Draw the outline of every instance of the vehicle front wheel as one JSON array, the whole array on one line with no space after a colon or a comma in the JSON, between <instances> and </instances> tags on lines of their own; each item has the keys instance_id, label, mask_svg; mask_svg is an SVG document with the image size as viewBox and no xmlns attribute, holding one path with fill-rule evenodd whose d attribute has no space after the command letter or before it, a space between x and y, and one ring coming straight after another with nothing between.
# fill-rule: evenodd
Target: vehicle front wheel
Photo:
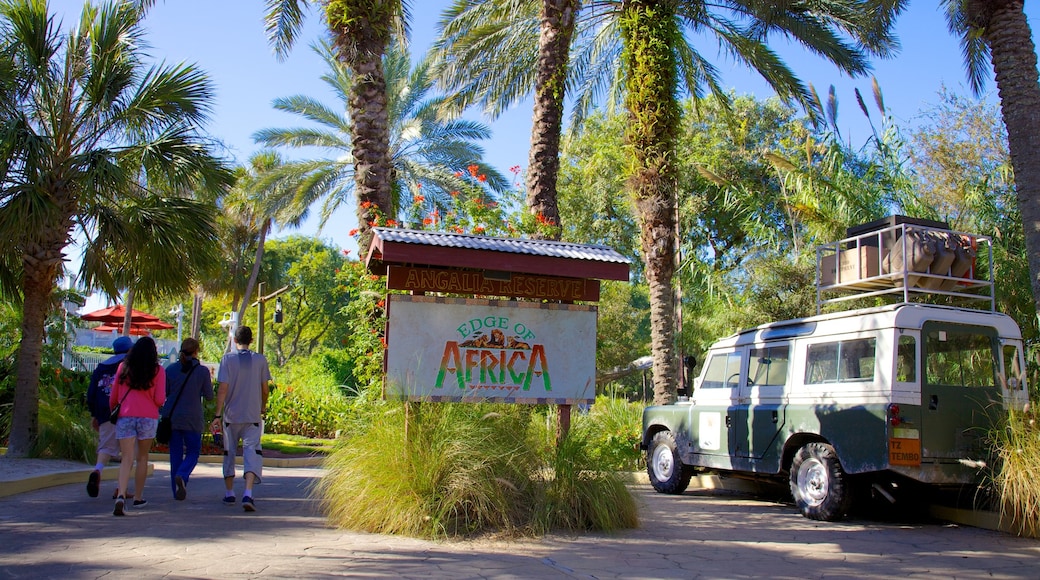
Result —
<instances>
[{"instance_id":1,"label":"vehicle front wheel","mask_svg":"<svg viewBox=\"0 0 1040 580\"><path fill-rule=\"evenodd\" d=\"M687 488L691 479L692 472L683 465L679 456L676 443L673 434L668 431L663 431L654 435L647 453L647 467L650 483L656 491L669 494L682 494Z\"/></svg>"},{"instance_id":2,"label":"vehicle front wheel","mask_svg":"<svg viewBox=\"0 0 1040 580\"><path fill-rule=\"evenodd\" d=\"M841 466L834 448L828 444L816 442L805 445L795 455L790 472L790 490L796 504L801 513L809 519L825 521L836 521L842 519L847 513L851 504L851 495L848 478Z\"/></svg>"}]
</instances>

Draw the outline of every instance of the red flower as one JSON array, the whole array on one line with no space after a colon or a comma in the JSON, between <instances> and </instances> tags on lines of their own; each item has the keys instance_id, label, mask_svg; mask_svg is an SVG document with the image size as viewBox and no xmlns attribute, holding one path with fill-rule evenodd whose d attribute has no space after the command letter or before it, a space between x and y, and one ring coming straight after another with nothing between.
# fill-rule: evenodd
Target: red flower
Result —
<instances>
[{"instance_id":1,"label":"red flower","mask_svg":"<svg viewBox=\"0 0 1040 580\"><path fill-rule=\"evenodd\" d=\"M481 174L477 176L476 175L477 180L482 183L486 182L487 180L487 178L485 174Z\"/></svg>"},{"instance_id":2,"label":"red flower","mask_svg":"<svg viewBox=\"0 0 1040 580\"><path fill-rule=\"evenodd\" d=\"M460 234L464 231L462 227L458 225L454 225L456 226L452 226L452 230Z\"/></svg>"},{"instance_id":3,"label":"red flower","mask_svg":"<svg viewBox=\"0 0 1040 580\"><path fill-rule=\"evenodd\" d=\"M361 202L360 206L364 209L368 209L369 208L373 205L371 201L366 200Z\"/></svg>"},{"instance_id":4,"label":"red flower","mask_svg":"<svg viewBox=\"0 0 1040 580\"><path fill-rule=\"evenodd\" d=\"M457 171L453 173L456 178L461 178L463 174L464 173L460 171Z\"/></svg>"},{"instance_id":5,"label":"red flower","mask_svg":"<svg viewBox=\"0 0 1040 580\"><path fill-rule=\"evenodd\" d=\"M351 250L347 249L342 250L342 252L345 257L348 256L351 252ZM356 229L352 231L356 232Z\"/></svg>"},{"instance_id":6,"label":"red flower","mask_svg":"<svg viewBox=\"0 0 1040 580\"><path fill-rule=\"evenodd\" d=\"M460 192L456 190L455 191L451 191L450 194L453 197L458 197L460 194Z\"/></svg>"},{"instance_id":7,"label":"red flower","mask_svg":"<svg viewBox=\"0 0 1040 580\"><path fill-rule=\"evenodd\" d=\"M425 199L423 195L415 195L413 198L413 203L418 204L419 204L425 201Z\"/></svg>"},{"instance_id":8,"label":"red flower","mask_svg":"<svg viewBox=\"0 0 1040 580\"><path fill-rule=\"evenodd\" d=\"M521 171L521 167L520 165L517 165L510 167L509 171L512 173L517 174Z\"/></svg>"},{"instance_id":9,"label":"red flower","mask_svg":"<svg viewBox=\"0 0 1040 580\"><path fill-rule=\"evenodd\" d=\"M357 237L359 233L359 229L358 228L354 228L349 231L348 235L352 237Z\"/></svg>"},{"instance_id":10,"label":"red flower","mask_svg":"<svg viewBox=\"0 0 1040 580\"><path fill-rule=\"evenodd\" d=\"M423 219L423 225L431 225L434 223L434 219L429 217Z\"/></svg>"},{"instance_id":11,"label":"red flower","mask_svg":"<svg viewBox=\"0 0 1040 580\"><path fill-rule=\"evenodd\" d=\"M479 225L474 227L474 233L483 233L485 230L486 229L482 226Z\"/></svg>"},{"instance_id":12,"label":"red flower","mask_svg":"<svg viewBox=\"0 0 1040 580\"><path fill-rule=\"evenodd\" d=\"M467 166L467 168L471 176L476 177L477 177L479 169L480 169L478 165L474 164Z\"/></svg>"},{"instance_id":13,"label":"red flower","mask_svg":"<svg viewBox=\"0 0 1040 580\"><path fill-rule=\"evenodd\" d=\"M398 226L398 222L393 219L391 219L386 222L387 227L396 227Z\"/></svg>"}]
</instances>

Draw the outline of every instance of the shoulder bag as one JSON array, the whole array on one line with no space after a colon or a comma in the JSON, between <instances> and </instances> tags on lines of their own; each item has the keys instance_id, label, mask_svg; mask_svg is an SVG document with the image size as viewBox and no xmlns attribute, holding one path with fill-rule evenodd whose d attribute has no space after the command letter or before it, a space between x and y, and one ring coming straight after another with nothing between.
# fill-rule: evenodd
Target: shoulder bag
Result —
<instances>
[{"instance_id":1,"label":"shoulder bag","mask_svg":"<svg viewBox=\"0 0 1040 580\"><path fill-rule=\"evenodd\" d=\"M127 392L123 396L120 401L115 407L110 410L110 416L109 421L113 424L117 424L119 416L122 402L124 402L130 391L129 386Z\"/></svg>"},{"instance_id":2,"label":"shoulder bag","mask_svg":"<svg viewBox=\"0 0 1040 580\"><path fill-rule=\"evenodd\" d=\"M159 421L155 438L156 442L160 444L168 444L172 435L172 413L176 406L184 390L191 375L200 364L192 367L183 381L181 388L171 407L165 416L161 417Z\"/></svg>"}]
</instances>

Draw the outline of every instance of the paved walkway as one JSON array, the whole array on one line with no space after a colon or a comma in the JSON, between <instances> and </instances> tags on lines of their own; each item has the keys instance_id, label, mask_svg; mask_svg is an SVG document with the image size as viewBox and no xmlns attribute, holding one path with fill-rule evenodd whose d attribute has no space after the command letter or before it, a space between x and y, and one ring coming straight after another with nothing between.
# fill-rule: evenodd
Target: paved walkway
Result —
<instances>
[{"instance_id":1,"label":"paved walkway","mask_svg":"<svg viewBox=\"0 0 1040 580\"><path fill-rule=\"evenodd\" d=\"M620 578L1040 578L1040 542L992 531L932 523L893 523L859 520L835 524L806 521L792 506L725 492L691 491L679 497L656 494L646 485L632 486L641 507L642 528L614 534L557 535L535 540L430 541L328 529L307 491L322 473L318 468L265 468L264 483L256 488L257 513L221 505L220 465L199 465L184 502L174 501L168 486L168 464L157 462L145 492L150 504L121 518L112 516L112 481L103 483L101 498L87 498L83 481L0 498L0 578L328 578Z\"/></svg>"}]
</instances>

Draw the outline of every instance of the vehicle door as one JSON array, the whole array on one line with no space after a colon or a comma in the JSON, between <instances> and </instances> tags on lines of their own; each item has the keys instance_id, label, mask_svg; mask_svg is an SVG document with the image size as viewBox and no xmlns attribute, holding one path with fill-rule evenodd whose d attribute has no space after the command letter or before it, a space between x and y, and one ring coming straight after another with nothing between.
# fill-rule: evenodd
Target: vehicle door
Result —
<instances>
[{"instance_id":1,"label":"vehicle door","mask_svg":"<svg viewBox=\"0 0 1040 580\"><path fill-rule=\"evenodd\" d=\"M1001 349L996 329L990 327L931 321L923 325L922 355L923 359L921 453L923 462L930 460L948 461L984 459L986 452L985 440L989 429L1003 407L1000 379Z\"/></svg>"},{"instance_id":2,"label":"vehicle door","mask_svg":"<svg viewBox=\"0 0 1040 580\"><path fill-rule=\"evenodd\" d=\"M784 397L789 374L791 345L785 342L753 346L749 351L747 378L739 387L738 402L735 412L734 455L749 460L752 466L766 466L765 471L775 470L771 467L778 463L780 455L780 444L779 435L784 423Z\"/></svg>"},{"instance_id":3,"label":"vehicle door","mask_svg":"<svg viewBox=\"0 0 1040 580\"><path fill-rule=\"evenodd\" d=\"M736 348L729 350L710 352L701 381L696 387L693 398L691 425L694 442L694 453L702 454L703 465L723 469L731 469L731 463L729 459L731 442L733 438L731 431L734 421L732 410L736 403L743 374L746 370L746 348Z\"/></svg>"}]
</instances>

